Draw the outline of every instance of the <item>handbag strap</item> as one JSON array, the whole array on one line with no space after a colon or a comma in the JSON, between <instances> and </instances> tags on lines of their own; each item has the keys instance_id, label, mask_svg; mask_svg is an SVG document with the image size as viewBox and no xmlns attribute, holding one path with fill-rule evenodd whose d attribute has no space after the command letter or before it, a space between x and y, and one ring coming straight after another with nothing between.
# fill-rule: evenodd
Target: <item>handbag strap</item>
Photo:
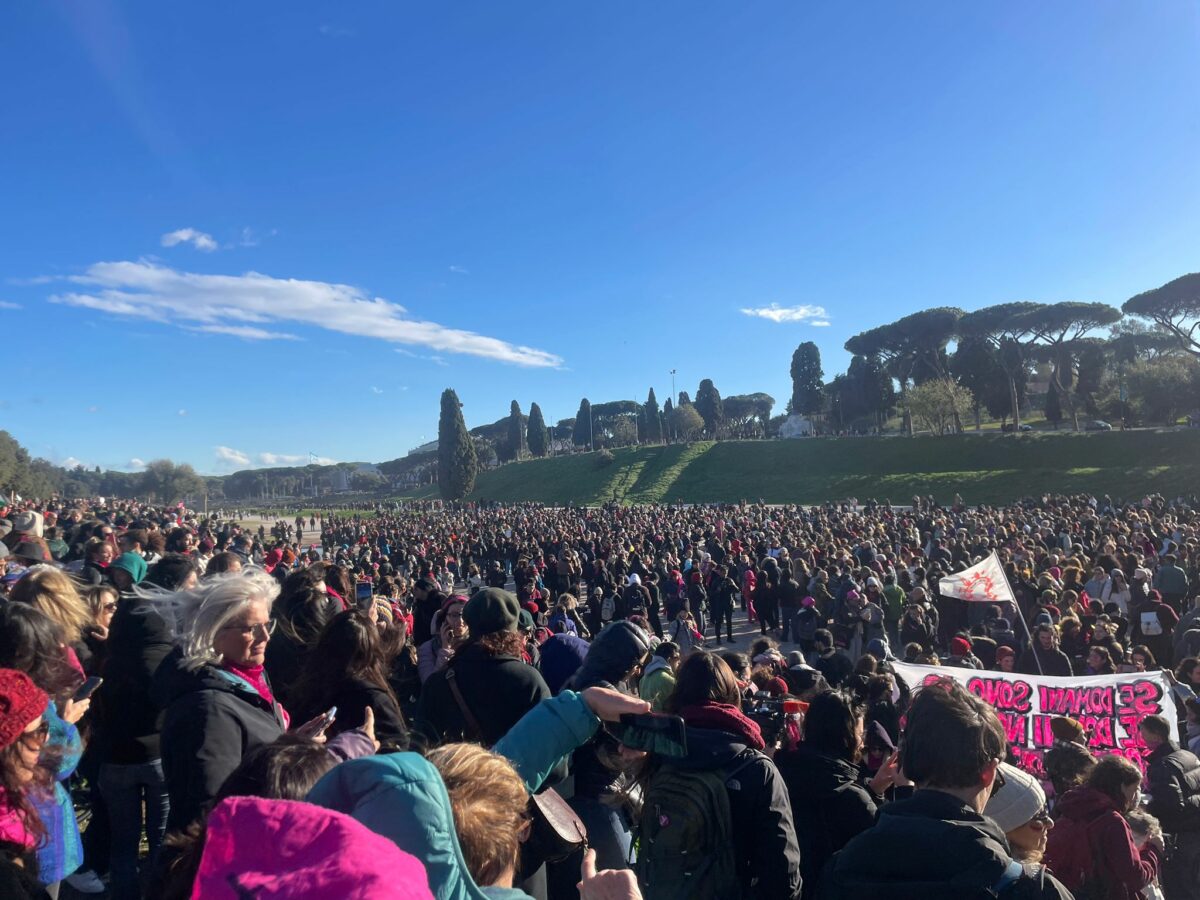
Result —
<instances>
[{"instance_id":1,"label":"handbag strap","mask_svg":"<svg viewBox=\"0 0 1200 900\"><path fill-rule=\"evenodd\" d=\"M478 721L467 705L457 682L453 666L446 666L446 681L465 722L466 728L466 738L481 744L485 743L482 729Z\"/></svg>"}]
</instances>

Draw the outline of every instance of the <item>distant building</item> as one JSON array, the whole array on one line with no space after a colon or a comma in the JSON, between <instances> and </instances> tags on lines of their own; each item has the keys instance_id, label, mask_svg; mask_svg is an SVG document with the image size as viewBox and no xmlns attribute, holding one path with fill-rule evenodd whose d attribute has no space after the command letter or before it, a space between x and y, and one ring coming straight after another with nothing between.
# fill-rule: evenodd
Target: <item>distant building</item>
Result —
<instances>
[{"instance_id":1,"label":"distant building","mask_svg":"<svg viewBox=\"0 0 1200 900\"><path fill-rule=\"evenodd\" d=\"M798 414L792 414L780 426L779 434L780 438L796 438L813 436L815 430L811 420Z\"/></svg>"},{"instance_id":2,"label":"distant building","mask_svg":"<svg viewBox=\"0 0 1200 900\"><path fill-rule=\"evenodd\" d=\"M336 467L331 473L330 478L331 490L334 492L344 492L349 490L349 475L347 471L340 467Z\"/></svg>"}]
</instances>

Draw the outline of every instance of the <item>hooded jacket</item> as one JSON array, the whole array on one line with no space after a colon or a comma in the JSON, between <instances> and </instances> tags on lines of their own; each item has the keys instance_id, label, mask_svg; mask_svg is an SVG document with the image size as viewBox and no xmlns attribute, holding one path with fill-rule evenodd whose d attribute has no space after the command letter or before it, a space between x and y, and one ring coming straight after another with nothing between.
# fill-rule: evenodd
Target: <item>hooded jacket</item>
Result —
<instances>
[{"instance_id":1,"label":"hooded jacket","mask_svg":"<svg viewBox=\"0 0 1200 900\"><path fill-rule=\"evenodd\" d=\"M954 796L939 790L918 790L911 798L883 806L877 824L851 840L826 866L817 895L821 900L887 900L892 897L947 896L960 884L962 897L1000 884L1012 862L1006 837L999 827ZM1071 900L1071 896L1056 879L1040 870L1036 875L1025 871L1004 895L1006 900Z\"/></svg>"},{"instance_id":2,"label":"hooded jacket","mask_svg":"<svg viewBox=\"0 0 1200 900\"><path fill-rule=\"evenodd\" d=\"M228 798L218 805L208 819L203 852L192 896L206 900L238 900L264 890L272 896L304 897L308 900L343 900L348 897L369 897L381 900L432 900L422 863L346 815L308 803L241 796Z\"/></svg>"},{"instance_id":3,"label":"hooded jacket","mask_svg":"<svg viewBox=\"0 0 1200 900\"><path fill-rule=\"evenodd\" d=\"M437 900L527 900L527 894L516 889L482 888L475 883L468 869L457 834L447 788L433 764L416 753L405 752L353 760L337 766L319 780L307 797L308 802L348 815L424 863L430 890Z\"/></svg>"},{"instance_id":4,"label":"hooded jacket","mask_svg":"<svg viewBox=\"0 0 1200 900\"><path fill-rule=\"evenodd\" d=\"M1055 807L1055 825L1048 837L1044 862L1071 891L1078 891L1086 881L1100 886L1102 900L1137 900L1140 891L1158 875L1159 857L1156 849L1149 844L1139 852L1134 844L1129 826L1110 798L1094 788L1085 785L1067 792Z\"/></svg>"},{"instance_id":5,"label":"hooded jacket","mask_svg":"<svg viewBox=\"0 0 1200 900\"><path fill-rule=\"evenodd\" d=\"M285 732L283 720L278 704L271 704L242 679L208 663L194 672L182 667L182 650L176 649L159 667L154 686L156 700L165 710L161 738L161 750L164 774L170 800L167 829L179 830L200 816L219 788L248 752L275 740Z\"/></svg>"}]
</instances>

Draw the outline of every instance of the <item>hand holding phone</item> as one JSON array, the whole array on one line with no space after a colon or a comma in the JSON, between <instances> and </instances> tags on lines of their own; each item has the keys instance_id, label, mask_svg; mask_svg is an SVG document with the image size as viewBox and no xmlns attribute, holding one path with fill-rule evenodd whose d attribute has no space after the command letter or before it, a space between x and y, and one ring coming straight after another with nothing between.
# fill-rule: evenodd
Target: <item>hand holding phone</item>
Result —
<instances>
[{"instance_id":1,"label":"hand holding phone","mask_svg":"<svg viewBox=\"0 0 1200 900\"><path fill-rule=\"evenodd\" d=\"M98 676L91 676L86 679L73 695L72 701L78 703L89 698L100 686L103 683L104 679Z\"/></svg>"}]
</instances>

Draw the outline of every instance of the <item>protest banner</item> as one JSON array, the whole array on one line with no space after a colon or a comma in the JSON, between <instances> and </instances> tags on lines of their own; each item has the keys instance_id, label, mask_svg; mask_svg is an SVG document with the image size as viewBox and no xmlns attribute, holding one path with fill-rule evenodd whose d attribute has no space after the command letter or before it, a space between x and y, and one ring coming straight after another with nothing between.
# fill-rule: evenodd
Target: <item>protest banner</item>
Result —
<instances>
[{"instance_id":1,"label":"protest banner","mask_svg":"<svg viewBox=\"0 0 1200 900\"><path fill-rule=\"evenodd\" d=\"M1069 678L975 670L963 668L892 663L897 674L914 690L929 682L950 677L994 707L1022 768L1039 775L1043 773L1042 757L1054 740L1049 724L1054 717L1067 716L1079 721L1088 733L1088 745L1094 754L1117 753L1145 768L1143 758L1147 751L1137 727L1147 715L1160 714L1169 720L1172 740L1179 740L1175 701L1167 677L1162 671Z\"/></svg>"}]
</instances>

